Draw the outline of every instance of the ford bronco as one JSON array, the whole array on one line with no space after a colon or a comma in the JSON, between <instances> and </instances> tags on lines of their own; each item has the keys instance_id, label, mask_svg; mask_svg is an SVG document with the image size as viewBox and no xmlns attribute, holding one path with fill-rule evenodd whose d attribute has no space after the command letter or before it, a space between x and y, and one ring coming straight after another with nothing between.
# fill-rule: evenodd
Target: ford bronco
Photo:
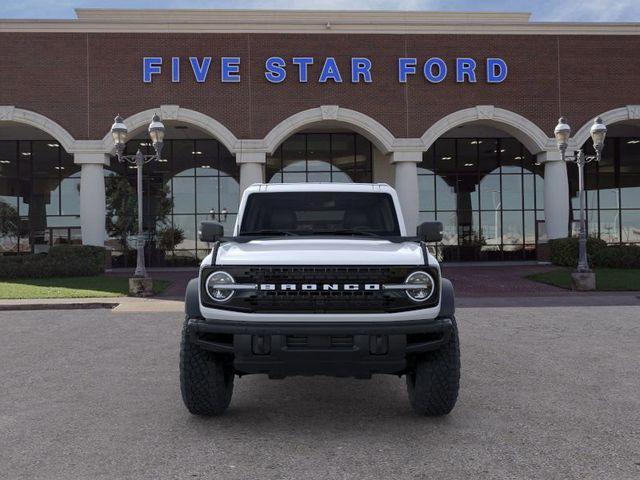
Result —
<instances>
[{"instance_id":1,"label":"ford bronco","mask_svg":"<svg viewBox=\"0 0 640 480\"><path fill-rule=\"evenodd\" d=\"M233 236L225 238L222 225L212 221L201 222L200 239L211 244L211 252L200 264L199 277L189 282L185 300L186 318L183 326L180 359L181 393L187 409L193 414L205 416L223 414L231 401L235 375L265 374L274 379L295 375L325 375L343 377L369 378L374 374L405 375L410 404L418 414L433 416L449 414L456 402L459 388L460 362L458 331L454 314L454 294L451 282L442 277L439 265L426 244L442 240L442 223L428 221L419 225L415 237L407 235L396 190L385 184L300 184L256 184L246 189L242 197Z\"/></svg>"}]
</instances>

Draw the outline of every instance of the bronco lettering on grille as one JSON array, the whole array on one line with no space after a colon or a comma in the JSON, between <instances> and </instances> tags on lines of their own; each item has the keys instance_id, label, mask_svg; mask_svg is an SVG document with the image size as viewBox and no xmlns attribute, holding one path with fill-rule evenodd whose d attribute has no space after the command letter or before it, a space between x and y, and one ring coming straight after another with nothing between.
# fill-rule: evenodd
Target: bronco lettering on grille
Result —
<instances>
[{"instance_id":1,"label":"bronco lettering on grille","mask_svg":"<svg viewBox=\"0 0 640 480\"><path fill-rule=\"evenodd\" d=\"M264 291L294 291L298 290L307 291L357 291L361 290L370 291L376 291L381 290L381 284L316 284L306 283L301 285L293 284L259 284L259 290Z\"/></svg>"}]
</instances>

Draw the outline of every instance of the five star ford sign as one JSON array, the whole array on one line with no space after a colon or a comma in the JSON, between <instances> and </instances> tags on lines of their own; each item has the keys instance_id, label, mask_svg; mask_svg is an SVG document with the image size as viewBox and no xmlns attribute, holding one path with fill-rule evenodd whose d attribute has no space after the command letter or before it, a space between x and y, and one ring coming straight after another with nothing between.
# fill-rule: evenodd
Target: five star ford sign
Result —
<instances>
[{"instance_id":1,"label":"five star ford sign","mask_svg":"<svg viewBox=\"0 0 640 480\"><path fill-rule=\"evenodd\" d=\"M348 71L341 70L334 56L321 59L311 57L293 57L288 59L278 56L271 56L264 61L264 76L270 83L282 83L290 74L300 83L315 81L319 83L335 82L370 83L374 81L375 68L371 59L364 57L354 57L350 59ZM402 57L397 59L397 78L399 83L406 83L411 76L422 75L429 83L440 83L448 77L450 70L458 83L476 83L478 79L478 60L468 57L455 58L450 63L439 57L432 57L423 61L413 57ZM181 63L187 63L196 82L203 83L207 81L213 60L211 56L199 57L172 57L168 59L158 56L143 57L143 82L152 83L155 76L162 76L164 66L170 70L170 82L177 83L181 82ZM488 83L503 83L508 76L508 65L502 58L485 58L484 80ZM221 57L219 61L220 65L220 81L224 83L237 83L241 81L240 67L241 57Z\"/></svg>"}]
</instances>

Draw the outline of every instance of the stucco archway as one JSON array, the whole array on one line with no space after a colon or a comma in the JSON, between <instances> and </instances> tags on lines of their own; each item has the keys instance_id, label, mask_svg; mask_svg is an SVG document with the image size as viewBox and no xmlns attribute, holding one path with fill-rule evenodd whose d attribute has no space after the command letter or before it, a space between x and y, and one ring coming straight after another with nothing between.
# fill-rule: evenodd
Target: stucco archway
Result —
<instances>
[{"instance_id":1,"label":"stucco archway","mask_svg":"<svg viewBox=\"0 0 640 480\"><path fill-rule=\"evenodd\" d=\"M598 115L602 119L604 124L608 126L617 123L630 120L640 120L640 105L628 105L626 106L610 110ZM590 130L593 123L593 119L590 119L576 132L572 139L573 144L569 146L579 150L590 137Z\"/></svg>"},{"instance_id":2,"label":"stucco archway","mask_svg":"<svg viewBox=\"0 0 640 480\"><path fill-rule=\"evenodd\" d=\"M553 139L549 138L542 129L526 118L516 113L490 105L482 105L453 112L439 120L426 130L421 139L426 149L430 148L437 139L453 128L473 122L494 126L508 133L521 142L531 153L535 154L555 147Z\"/></svg>"},{"instance_id":3,"label":"stucco archway","mask_svg":"<svg viewBox=\"0 0 640 480\"><path fill-rule=\"evenodd\" d=\"M13 122L31 126L37 128L50 135L59 142L62 147L70 154L74 151L75 140L67 130L51 119L36 112L15 107L16 106L0 106L0 124L3 122Z\"/></svg>"},{"instance_id":4,"label":"stucco archway","mask_svg":"<svg viewBox=\"0 0 640 480\"><path fill-rule=\"evenodd\" d=\"M344 126L362 135L368 139L384 154L390 153L393 149L395 138L389 130L377 121L362 113L335 105L324 105L319 107L302 111L285 119L278 124L264 137L263 142L268 153L273 153L283 141L295 133L311 125L323 122Z\"/></svg>"},{"instance_id":5,"label":"stucco archway","mask_svg":"<svg viewBox=\"0 0 640 480\"><path fill-rule=\"evenodd\" d=\"M175 105L163 105L155 109L149 109L135 114L125 119L124 122L130 132L147 126L154 114L158 113L163 121L175 121L185 123L196 127L209 134L222 143L230 152L235 154L238 149L238 140L232 132L220 122L211 117L202 113ZM102 141L104 151L109 154L113 154L115 150L110 132L107 132Z\"/></svg>"}]
</instances>

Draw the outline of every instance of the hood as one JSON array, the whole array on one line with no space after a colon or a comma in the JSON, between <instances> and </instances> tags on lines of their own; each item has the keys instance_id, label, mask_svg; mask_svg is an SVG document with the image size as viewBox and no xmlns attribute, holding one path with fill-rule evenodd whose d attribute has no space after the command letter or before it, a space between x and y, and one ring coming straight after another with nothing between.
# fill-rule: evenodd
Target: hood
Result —
<instances>
[{"instance_id":1,"label":"hood","mask_svg":"<svg viewBox=\"0 0 640 480\"><path fill-rule=\"evenodd\" d=\"M244 243L237 243L231 242L221 244L218 250L216 264L221 265L419 265L424 264L422 248L418 243L410 242L394 243L390 241L381 239L341 239L301 239L280 238L254 240ZM433 263L432 257L428 263Z\"/></svg>"}]
</instances>

